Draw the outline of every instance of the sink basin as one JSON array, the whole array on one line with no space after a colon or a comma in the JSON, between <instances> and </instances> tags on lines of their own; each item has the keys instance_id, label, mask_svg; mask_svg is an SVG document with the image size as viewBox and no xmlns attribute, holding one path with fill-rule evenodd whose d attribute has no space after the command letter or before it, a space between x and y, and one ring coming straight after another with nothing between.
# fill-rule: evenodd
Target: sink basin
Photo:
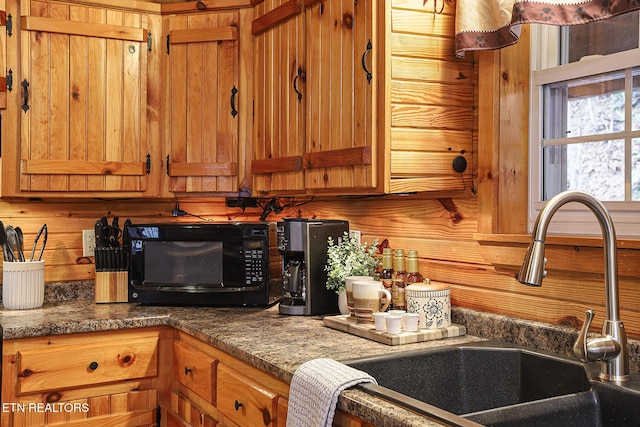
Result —
<instances>
[{"instance_id":1,"label":"sink basin","mask_svg":"<svg viewBox=\"0 0 640 427\"><path fill-rule=\"evenodd\" d=\"M503 426L613 426L638 425L640 421L636 409L640 403L640 392L630 388L601 383L597 380L592 381L587 366L573 359L502 343L483 342L396 353L387 355L353 359L343 363L369 373L378 381L378 385L364 384L358 387L410 409L455 425L465 426L480 425Z\"/></svg>"}]
</instances>

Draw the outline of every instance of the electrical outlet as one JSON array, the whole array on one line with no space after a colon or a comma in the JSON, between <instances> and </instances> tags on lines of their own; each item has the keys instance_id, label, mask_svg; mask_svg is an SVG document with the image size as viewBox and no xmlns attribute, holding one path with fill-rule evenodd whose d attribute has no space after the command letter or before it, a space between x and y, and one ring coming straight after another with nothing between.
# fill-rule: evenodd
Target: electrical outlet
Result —
<instances>
[{"instance_id":1,"label":"electrical outlet","mask_svg":"<svg viewBox=\"0 0 640 427\"><path fill-rule=\"evenodd\" d=\"M361 231L359 230L350 230L350 237L355 237L357 244L360 245L361 243Z\"/></svg>"},{"instance_id":2,"label":"electrical outlet","mask_svg":"<svg viewBox=\"0 0 640 427\"><path fill-rule=\"evenodd\" d=\"M96 245L95 238L95 234L94 230L82 230L83 257L91 257L95 255L95 249Z\"/></svg>"}]
</instances>

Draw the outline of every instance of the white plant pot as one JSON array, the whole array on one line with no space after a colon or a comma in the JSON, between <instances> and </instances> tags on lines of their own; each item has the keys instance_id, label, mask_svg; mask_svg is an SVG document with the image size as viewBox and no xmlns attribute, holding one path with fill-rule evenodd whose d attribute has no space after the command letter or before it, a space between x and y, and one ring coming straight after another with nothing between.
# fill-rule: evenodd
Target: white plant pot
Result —
<instances>
[{"instance_id":1,"label":"white plant pot","mask_svg":"<svg viewBox=\"0 0 640 427\"><path fill-rule=\"evenodd\" d=\"M350 312L347 303L347 298L346 291L344 290L338 294L338 306L341 314L344 315L350 315Z\"/></svg>"}]
</instances>

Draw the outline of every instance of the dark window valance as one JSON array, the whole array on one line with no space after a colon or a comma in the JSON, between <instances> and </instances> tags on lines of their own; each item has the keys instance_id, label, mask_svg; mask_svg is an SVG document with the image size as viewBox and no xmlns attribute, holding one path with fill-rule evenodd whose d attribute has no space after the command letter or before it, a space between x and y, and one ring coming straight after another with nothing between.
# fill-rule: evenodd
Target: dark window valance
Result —
<instances>
[{"instance_id":1,"label":"dark window valance","mask_svg":"<svg viewBox=\"0 0 640 427\"><path fill-rule=\"evenodd\" d=\"M519 37L521 24L528 23L539 23L560 26L582 24L598 20L606 19L617 15L640 9L640 0L599 0L595 1L573 0L555 0L539 1L517 0L457 0L456 15L456 32L455 36L456 52L457 57L464 57L466 51L493 49L501 48L516 43Z\"/></svg>"}]
</instances>

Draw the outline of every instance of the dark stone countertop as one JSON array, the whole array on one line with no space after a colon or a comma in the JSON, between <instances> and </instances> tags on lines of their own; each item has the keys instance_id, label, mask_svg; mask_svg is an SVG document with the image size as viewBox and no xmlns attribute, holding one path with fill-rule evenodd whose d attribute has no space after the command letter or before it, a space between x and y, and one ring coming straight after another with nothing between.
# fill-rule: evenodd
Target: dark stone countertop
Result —
<instances>
[{"instance_id":1,"label":"dark stone countertop","mask_svg":"<svg viewBox=\"0 0 640 427\"><path fill-rule=\"evenodd\" d=\"M222 350L247 363L289 383L297 367L306 361L320 357L327 357L338 360L489 339L495 339L568 355L577 331L572 328L558 327L512 318L487 314L454 307L452 315L454 323L466 325L468 332L466 336L398 346L389 346L325 327L320 316L285 316L279 314L277 306L269 308L210 308L141 306L134 304L95 304L91 299L47 303L41 308L30 310L0 310L0 323L3 339L7 340L59 334L66 334L168 325L187 333ZM343 392L337 406L379 426L413 427L441 425L358 389L350 389ZM640 352L637 341L630 341L632 369L637 369Z\"/></svg>"}]
</instances>

